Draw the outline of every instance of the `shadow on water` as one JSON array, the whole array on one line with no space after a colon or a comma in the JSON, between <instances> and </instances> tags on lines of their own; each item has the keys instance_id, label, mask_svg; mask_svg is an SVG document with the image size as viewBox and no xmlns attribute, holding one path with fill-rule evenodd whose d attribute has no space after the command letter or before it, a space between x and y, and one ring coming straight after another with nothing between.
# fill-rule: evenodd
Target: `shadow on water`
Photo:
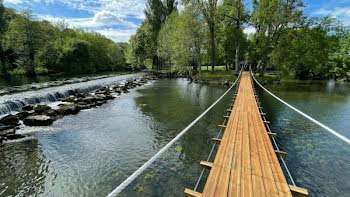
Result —
<instances>
[{"instance_id":1,"label":"shadow on water","mask_svg":"<svg viewBox=\"0 0 350 197\"><path fill-rule=\"evenodd\" d=\"M326 131L280 103L258 88L264 110L268 115L267 119L271 120L271 129L278 134L277 141L282 150L287 152L288 156L286 161L295 180L297 185L308 189L311 196L350 196L350 156L350 146ZM289 82L278 85L269 86L267 88L286 101L301 110L323 123L339 132L343 135L350 137L349 129L350 123L350 86L346 83L336 83L331 81L327 83L322 82L311 83L313 82L301 83Z\"/></svg>"}]
</instances>

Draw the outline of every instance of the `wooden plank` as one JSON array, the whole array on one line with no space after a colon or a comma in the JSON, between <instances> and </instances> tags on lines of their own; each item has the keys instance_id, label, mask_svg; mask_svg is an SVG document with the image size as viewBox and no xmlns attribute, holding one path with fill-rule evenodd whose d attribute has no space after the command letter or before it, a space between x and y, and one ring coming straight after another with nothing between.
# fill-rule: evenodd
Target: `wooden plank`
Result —
<instances>
[{"instance_id":1,"label":"wooden plank","mask_svg":"<svg viewBox=\"0 0 350 197\"><path fill-rule=\"evenodd\" d=\"M212 142L218 145L220 145L221 141L221 139L213 138L212 137Z\"/></svg>"},{"instance_id":2,"label":"wooden plank","mask_svg":"<svg viewBox=\"0 0 350 197\"><path fill-rule=\"evenodd\" d=\"M186 188L184 192L186 197L202 197L202 194L200 193Z\"/></svg>"},{"instance_id":3,"label":"wooden plank","mask_svg":"<svg viewBox=\"0 0 350 197\"><path fill-rule=\"evenodd\" d=\"M277 155L278 156L284 158L288 157L287 156L287 153L283 151L279 151L275 150L275 152Z\"/></svg>"},{"instance_id":4,"label":"wooden plank","mask_svg":"<svg viewBox=\"0 0 350 197\"><path fill-rule=\"evenodd\" d=\"M308 190L306 190L306 189L295 186L289 185L290 191L291 191L293 195L298 196L305 197L309 196Z\"/></svg>"},{"instance_id":5,"label":"wooden plank","mask_svg":"<svg viewBox=\"0 0 350 197\"><path fill-rule=\"evenodd\" d=\"M227 126L223 125L219 125L217 126L221 129L226 129Z\"/></svg>"},{"instance_id":6,"label":"wooden plank","mask_svg":"<svg viewBox=\"0 0 350 197\"><path fill-rule=\"evenodd\" d=\"M205 161L201 161L200 164L202 167L210 170L213 166L213 163Z\"/></svg>"},{"instance_id":7,"label":"wooden plank","mask_svg":"<svg viewBox=\"0 0 350 197\"><path fill-rule=\"evenodd\" d=\"M277 137L277 134L272 132L268 132L269 137L275 137L273 138Z\"/></svg>"}]
</instances>

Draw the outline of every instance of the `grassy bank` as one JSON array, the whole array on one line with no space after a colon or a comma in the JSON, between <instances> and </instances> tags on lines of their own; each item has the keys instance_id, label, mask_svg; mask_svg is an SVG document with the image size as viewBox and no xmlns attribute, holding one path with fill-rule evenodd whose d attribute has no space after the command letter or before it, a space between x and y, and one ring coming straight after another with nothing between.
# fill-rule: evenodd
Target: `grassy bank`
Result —
<instances>
[{"instance_id":1,"label":"grassy bank","mask_svg":"<svg viewBox=\"0 0 350 197\"><path fill-rule=\"evenodd\" d=\"M203 75L203 82L210 83L214 83L223 84L227 82L233 83L236 79L236 74L235 70L225 71L225 67L223 67L223 70L219 69L214 72L208 71L206 69L202 71ZM257 79L260 83L265 85L268 84L277 83L281 81L280 77L274 73L267 73L263 76L265 77L260 77L258 73L255 75ZM201 81L198 73L197 73L192 77L196 81Z\"/></svg>"},{"instance_id":2,"label":"grassy bank","mask_svg":"<svg viewBox=\"0 0 350 197\"><path fill-rule=\"evenodd\" d=\"M266 73L265 72L264 77L260 77L259 74L255 74L256 79L263 85L266 85L274 83L279 83L281 81L281 77L277 75L275 74L277 73L271 72L270 73Z\"/></svg>"},{"instance_id":3,"label":"grassy bank","mask_svg":"<svg viewBox=\"0 0 350 197\"><path fill-rule=\"evenodd\" d=\"M207 71L202 71L203 77L203 82L212 83L220 83L222 84L228 82L233 83L236 79L236 72L233 70L228 71L222 70L216 70L215 72ZM196 73L193 77L194 80L197 81L201 81L198 73Z\"/></svg>"}]
</instances>

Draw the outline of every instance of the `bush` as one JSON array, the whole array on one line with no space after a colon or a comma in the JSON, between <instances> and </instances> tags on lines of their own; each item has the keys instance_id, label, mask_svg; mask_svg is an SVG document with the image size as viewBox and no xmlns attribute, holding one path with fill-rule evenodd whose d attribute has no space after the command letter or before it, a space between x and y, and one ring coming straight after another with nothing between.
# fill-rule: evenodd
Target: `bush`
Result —
<instances>
[{"instance_id":1,"label":"bush","mask_svg":"<svg viewBox=\"0 0 350 197\"><path fill-rule=\"evenodd\" d=\"M47 74L49 73L48 69L47 69L43 67L36 67L35 69L35 73L38 75L42 75Z\"/></svg>"},{"instance_id":2,"label":"bush","mask_svg":"<svg viewBox=\"0 0 350 197\"><path fill-rule=\"evenodd\" d=\"M26 74L26 73L25 69L19 68L11 70L10 69L9 74L12 76L21 76Z\"/></svg>"}]
</instances>

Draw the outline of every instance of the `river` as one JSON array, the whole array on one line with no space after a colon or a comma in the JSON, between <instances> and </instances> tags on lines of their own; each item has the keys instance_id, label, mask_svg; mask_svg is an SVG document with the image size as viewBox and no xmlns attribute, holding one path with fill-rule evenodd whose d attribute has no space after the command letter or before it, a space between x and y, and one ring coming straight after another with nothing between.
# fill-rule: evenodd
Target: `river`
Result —
<instances>
[{"instance_id":1,"label":"river","mask_svg":"<svg viewBox=\"0 0 350 197\"><path fill-rule=\"evenodd\" d=\"M227 88L215 85L205 85L190 83L185 79L161 79L135 89L100 107L83 111L73 116L67 116L48 127L24 127L19 132L29 135L26 139L7 143L0 150L0 196L105 196L117 186L175 136L218 98ZM346 144L271 98L265 93L259 91L260 97L273 131L278 134L278 142L282 150L288 152L287 163L298 186L307 188L312 196L350 196L350 146ZM201 171L199 162L206 159L210 151L212 137L216 137L218 132L217 125L222 123L224 114L232 99L233 93L226 97L168 151L126 189L120 196L182 196L185 188L193 188ZM325 82L287 82L280 85L275 85L267 87L287 101L349 138L350 116L350 85L345 83ZM205 183L205 176L201 185Z\"/></svg>"}]
</instances>

